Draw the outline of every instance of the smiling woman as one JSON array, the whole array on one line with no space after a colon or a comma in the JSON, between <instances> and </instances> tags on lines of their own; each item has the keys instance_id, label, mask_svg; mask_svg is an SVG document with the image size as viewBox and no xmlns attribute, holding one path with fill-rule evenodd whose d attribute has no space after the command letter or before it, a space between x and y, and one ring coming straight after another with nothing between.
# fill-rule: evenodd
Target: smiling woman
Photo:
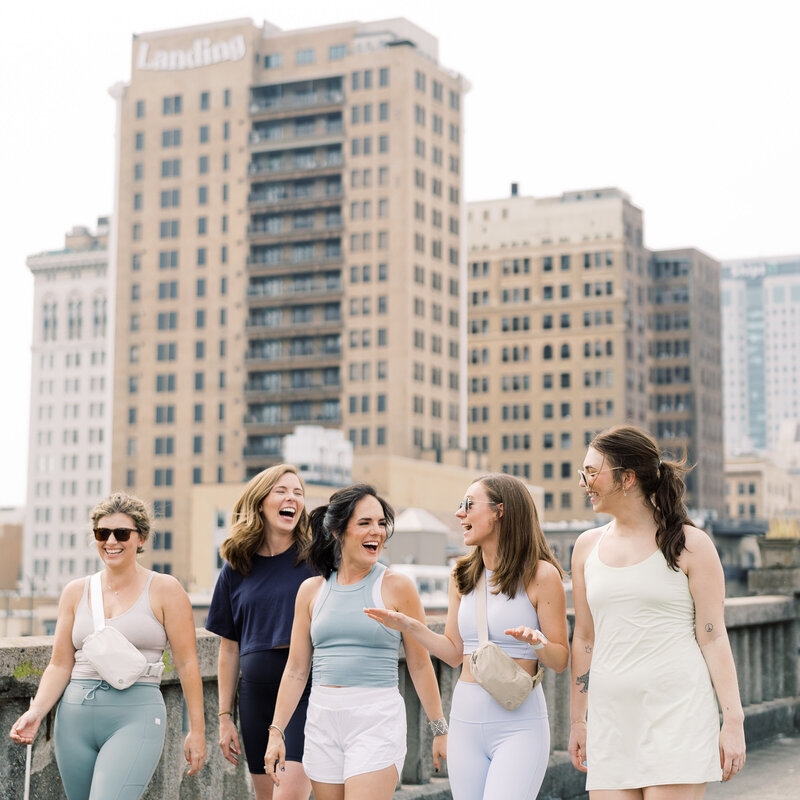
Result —
<instances>
[{"instance_id":1,"label":"smiling woman","mask_svg":"<svg viewBox=\"0 0 800 800\"><path fill-rule=\"evenodd\" d=\"M394 516L392 508L369 485L357 484L333 493L328 505L315 508L311 514L312 541L308 556L310 564L322 575L305 581L298 591L289 657L278 695L264 761L275 783L283 788L287 743L286 726L301 696L311 670L313 674L306 726L306 748L302 763L312 783L316 800L339 800L348 796L384 800L391 797L402 770L406 748L405 708L398 690L398 654L401 635L361 613L368 606L399 612L421 621L425 615L412 580L377 563L386 539L391 535ZM427 652L412 637L402 636L409 671L434 733L433 757L436 770L446 753L446 726L434 672Z\"/></svg>"},{"instance_id":2,"label":"smiling woman","mask_svg":"<svg viewBox=\"0 0 800 800\"><path fill-rule=\"evenodd\" d=\"M237 729L233 719L236 690L240 672L239 709L244 749L257 800L271 800L273 789L272 781L265 775L263 757L267 742L267 727L272 720L278 686L287 660L296 594L299 586L313 574L303 558L309 535L304 485L294 466L283 464L266 469L252 479L234 508L231 536L222 544L221 553L226 560L216 585L206 624L207 629L221 636L218 665L219 703L219 744L225 759L238 765L241 750ZM309 686L305 687L295 712L286 728L288 765L282 797L286 800L305 800L309 796L310 786L301 766L304 744L303 735Z\"/></svg>"},{"instance_id":3,"label":"smiling woman","mask_svg":"<svg viewBox=\"0 0 800 800\"><path fill-rule=\"evenodd\" d=\"M144 569L136 561L150 533L151 521L145 504L137 498L117 493L97 504L91 515L98 553L104 565L97 584L98 597L89 578L72 581L64 590L60 600L52 656L30 708L12 727L11 738L21 744L31 744L43 717L60 698L55 724L55 755L67 795L71 798L99 797L137 799L144 793L160 758L165 736L166 713L159 687L162 653L169 642L186 700L191 727L183 745L191 776L200 770L206 758L202 687L196 653L194 625L189 598L175 578ZM132 685L119 691L104 680L84 648L96 628L93 618L98 609L108 628L114 628L143 655L147 666Z\"/></svg>"}]
</instances>

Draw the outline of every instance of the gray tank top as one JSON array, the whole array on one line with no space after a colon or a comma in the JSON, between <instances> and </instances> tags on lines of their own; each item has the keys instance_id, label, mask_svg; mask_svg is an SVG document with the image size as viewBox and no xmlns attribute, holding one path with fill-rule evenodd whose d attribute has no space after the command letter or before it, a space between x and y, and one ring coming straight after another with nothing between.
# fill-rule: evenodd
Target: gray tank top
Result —
<instances>
[{"instance_id":1,"label":"gray tank top","mask_svg":"<svg viewBox=\"0 0 800 800\"><path fill-rule=\"evenodd\" d=\"M131 608L119 616L106 620L106 625L116 628L144 655L148 663L158 662L162 657L167 641L165 629L153 614L149 597L149 590L154 575L151 571L144 589ZM82 642L94 629L92 615L88 600L90 577L86 577L83 593L76 610L72 633L72 642L75 649L75 662L71 675L73 679L101 680L100 676L82 653ZM159 684L161 677L151 676L142 676L135 682Z\"/></svg>"}]
</instances>

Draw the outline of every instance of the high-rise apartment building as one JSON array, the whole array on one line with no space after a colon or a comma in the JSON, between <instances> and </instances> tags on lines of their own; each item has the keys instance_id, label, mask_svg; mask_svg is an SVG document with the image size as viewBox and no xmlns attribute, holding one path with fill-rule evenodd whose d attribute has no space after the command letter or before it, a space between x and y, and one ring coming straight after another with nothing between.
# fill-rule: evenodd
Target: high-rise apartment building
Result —
<instances>
[{"instance_id":1,"label":"high-rise apartment building","mask_svg":"<svg viewBox=\"0 0 800 800\"><path fill-rule=\"evenodd\" d=\"M31 255L26 262L34 277L34 325L31 350L32 360L28 474L22 573L24 592L56 596L69 580L93 571L97 561L90 534L89 511L108 490L111 465L111 357L108 338L110 307L108 261L108 218L99 218L96 232L77 226L66 237L64 249Z\"/></svg>"},{"instance_id":2,"label":"high-rise apartment building","mask_svg":"<svg viewBox=\"0 0 800 800\"><path fill-rule=\"evenodd\" d=\"M563 193L560 197L540 198L519 196L513 184L510 198L468 204L468 372L469 390L468 427L470 448L487 454L491 468L517 475L543 487L546 519L590 518L577 475L588 443L596 431L626 421L646 427L648 420L646 298L648 254L643 245L643 215L624 192L614 188Z\"/></svg>"},{"instance_id":3,"label":"high-rise apartment building","mask_svg":"<svg viewBox=\"0 0 800 800\"><path fill-rule=\"evenodd\" d=\"M241 481L280 458L280 440L298 425L311 423L343 429L357 452L412 456L459 446L462 381L461 108L464 79L439 65L436 39L404 19L283 31L245 19L134 36L131 81L113 91L118 102L117 301L113 483L155 501L160 535L144 561L189 581L190 499L192 485Z\"/></svg>"},{"instance_id":4,"label":"high-rise apartment building","mask_svg":"<svg viewBox=\"0 0 800 800\"><path fill-rule=\"evenodd\" d=\"M688 506L724 514L724 478L720 290L720 263L698 250L689 248L652 252L650 259L649 313L650 399L650 430L657 438L662 449L679 459L685 454L693 469L686 477Z\"/></svg>"},{"instance_id":5,"label":"high-rise apartment building","mask_svg":"<svg viewBox=\"0 0 800 800\"><path fill-rule=\"evenodd\" d=\"M781 425L784 420L800 420L800 255L782 257L746 259L722 262L722 306L725 443L726 455L772 453L779 445Z\"/></svg>"}]
</instances>

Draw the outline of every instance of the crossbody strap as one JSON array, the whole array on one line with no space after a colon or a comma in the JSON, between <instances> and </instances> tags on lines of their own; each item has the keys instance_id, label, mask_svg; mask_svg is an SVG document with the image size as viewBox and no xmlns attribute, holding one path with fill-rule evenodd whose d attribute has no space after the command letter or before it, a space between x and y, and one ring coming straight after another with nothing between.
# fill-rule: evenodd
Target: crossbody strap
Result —
<instances>
[{"instance_id":1,"label":"crossbody strap","mask_svg":"<svg viewBox=\"0 0 800 800\"><path fill-rule=\"evenodd\" d=\"M104 610L102 594L101 579L101 572L97 572L91 577L90 584L91 595L90 593L94 630L102 630L105 626Z\"/></svg>"},{"instance_id":2,"label":"crossbody strap","mask_svg":"<svg viewBox=\"0 0 800 800\"><path fill-rule=\"evenodd\" d=\"M483 644L489 641L488 631L487 614L487 601L486 570L484 569L478 579L474 592L477 629L479 643Z\"/></svg>"}]
</instances>

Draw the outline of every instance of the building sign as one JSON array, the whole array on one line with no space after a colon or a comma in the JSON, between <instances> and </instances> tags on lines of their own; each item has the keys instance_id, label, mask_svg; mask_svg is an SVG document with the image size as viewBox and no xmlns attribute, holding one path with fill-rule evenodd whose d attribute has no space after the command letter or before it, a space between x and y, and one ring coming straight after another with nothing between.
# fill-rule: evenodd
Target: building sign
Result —
<instances>
[{"instance_id":1,"label":"building sign","mask_svg":"<svg viewBox=\"0 0 800 800\"><path fill-rule=\"evenodd\" d=\"M246 55L246 45L244 36L240 34L226 41L213 41L209 38L196 39L188 49L160 50L150 51L150 44L143 41L139 46L135 67L141 70L164 71L177 71L213 65L225 61L239 61Z\"/></svg>"}]
</instances>

